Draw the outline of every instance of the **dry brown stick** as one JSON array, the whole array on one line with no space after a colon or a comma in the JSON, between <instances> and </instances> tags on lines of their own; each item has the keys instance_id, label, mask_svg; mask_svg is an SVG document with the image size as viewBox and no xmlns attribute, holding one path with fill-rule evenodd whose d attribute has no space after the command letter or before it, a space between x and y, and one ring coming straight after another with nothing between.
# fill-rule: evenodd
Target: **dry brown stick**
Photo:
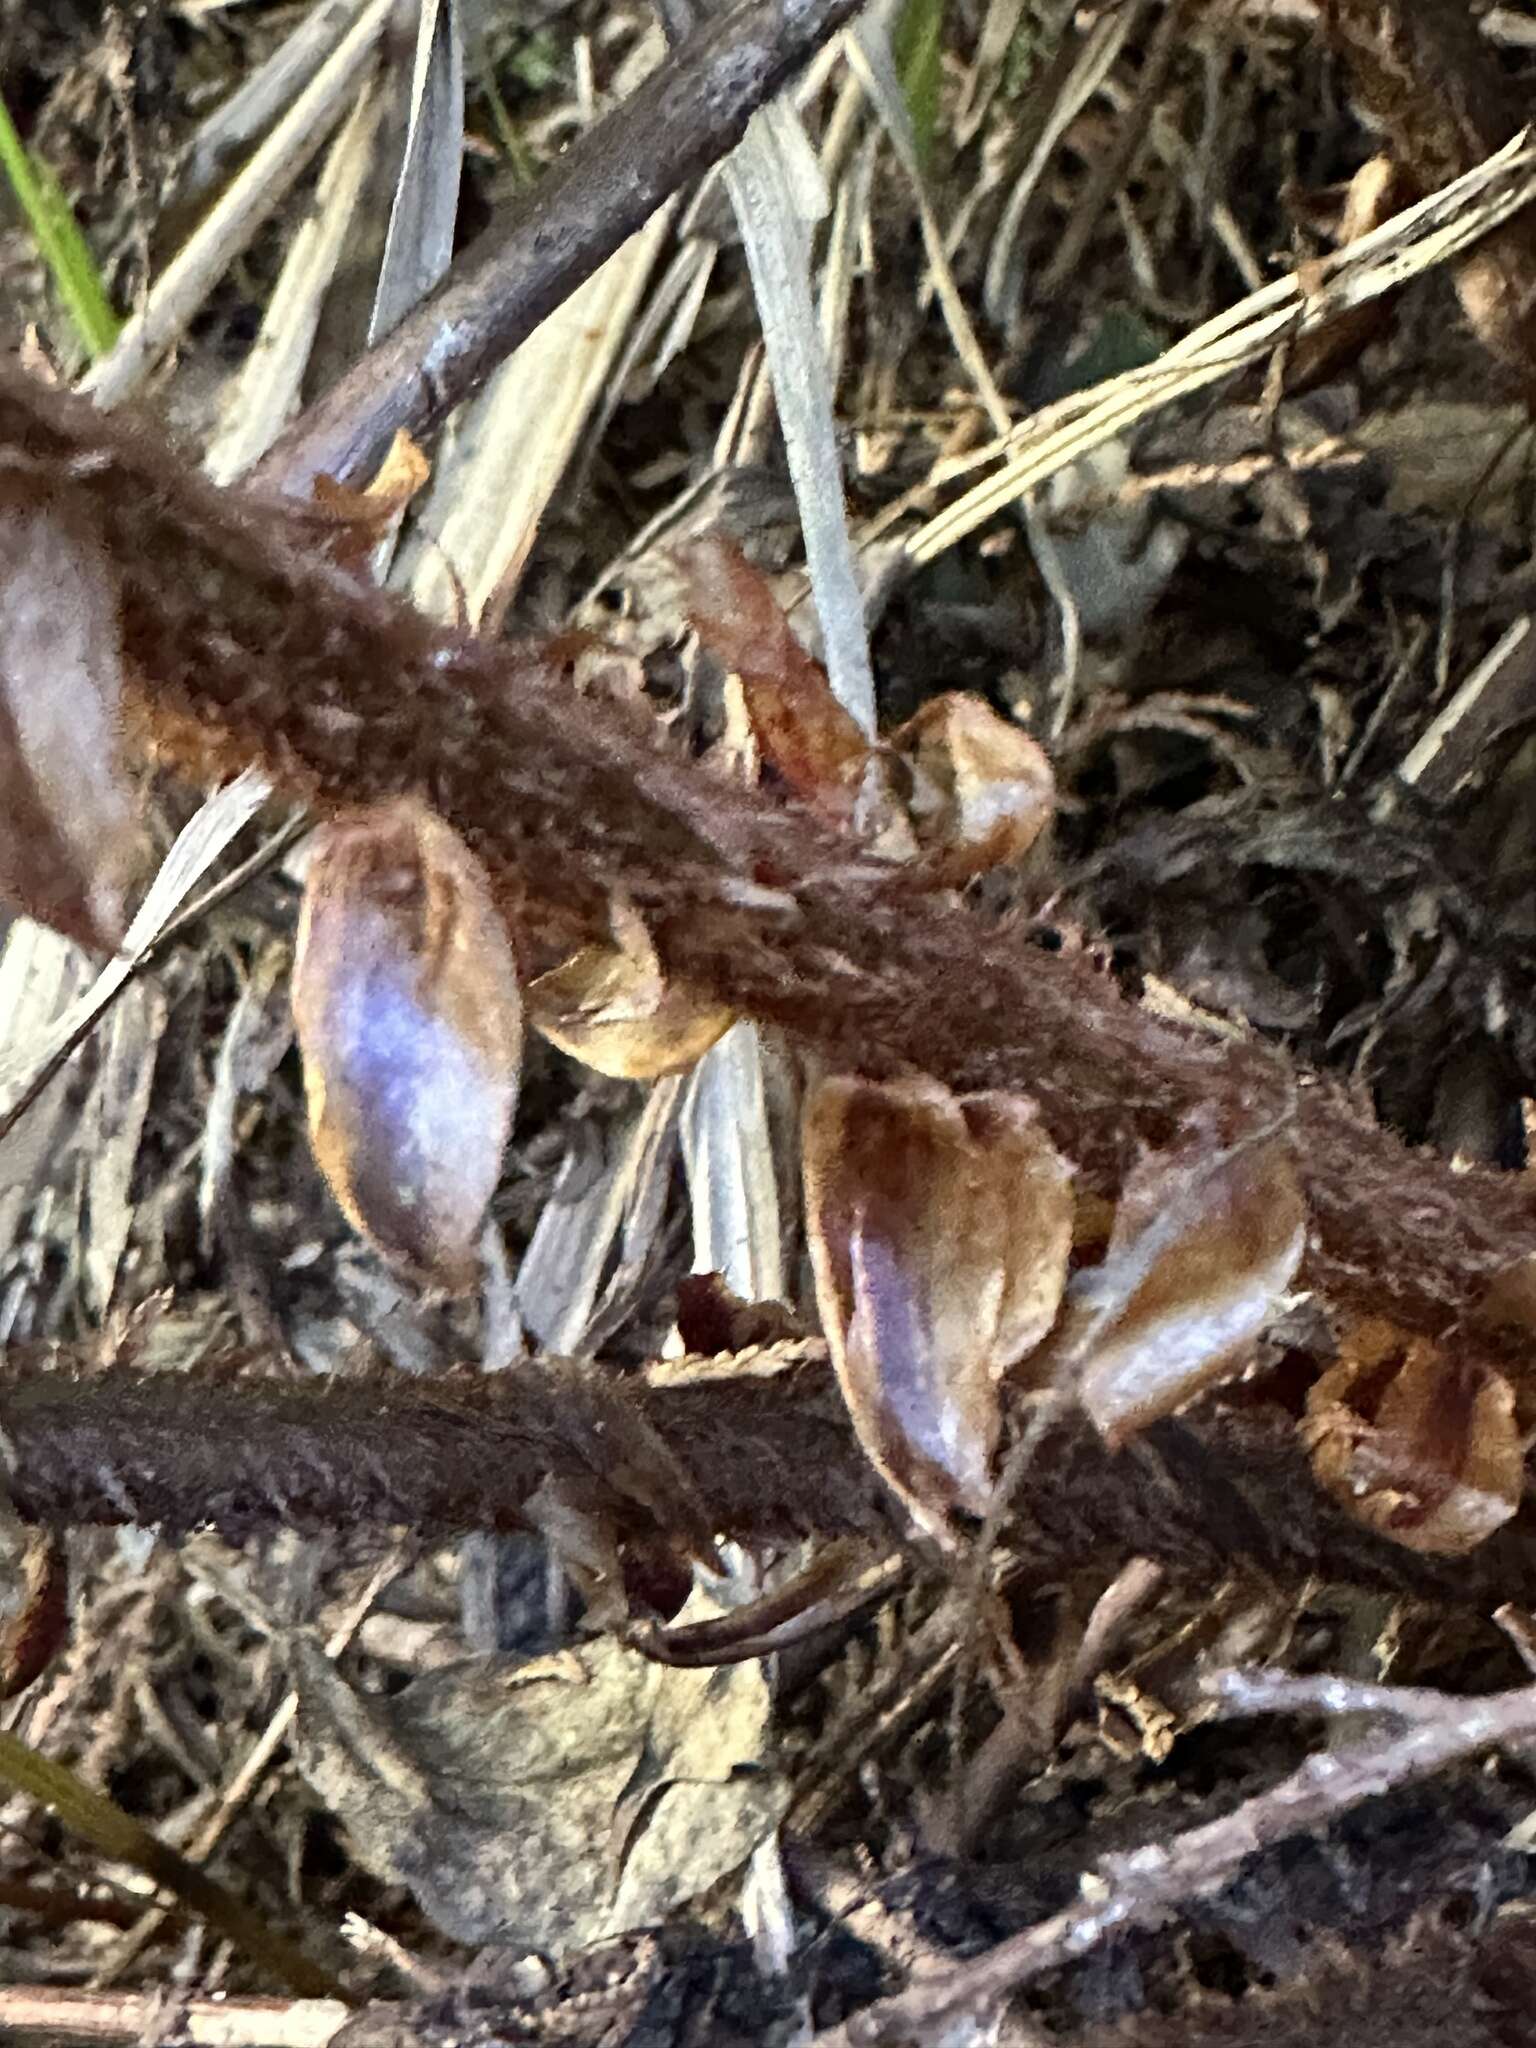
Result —
<instances>
[{"instance_id":1,"label":"dry brown stick","mask_svg":"<svg viewBox=\"0 0 1536 2048\"><path fill-rule=\"evenodd\" d=\"M362 1378L280 1379L252 1370L191 1375L74 1369L66 1355L13 1351L0 1365L0 1424L14 1455L13 1497L22 1512L39 1523L157 1523L174 1535L210 1522L235 1538L279 1526L307 1529L402 1525L428 1537L520 1525L545 1482L626 1534L667 1540L711 1530L750 1542L813 1532L894 1535L889 1500L858 1447L821 1346L802 1344L755 1356L756 1369L685 1377L669 1365L635 1381L545 1360L503 1375L458 1374L434 1382L384 1369ZM1536 1601L1536 1511L1530 1510L1464 1559L1422 1557L1366 1530L1314 1485L1289 1413L1268 1405L1209 1403L1112 1455L1085 1421L1065 1415L1047 1430L1005 1533L1033 1575L1117 1567L1137 1554L1210 1584L1240 1565L1292 1585L1319 1576L1473 1609Z\"/></svg>"},{"instance_id":2,"label":"dry brown stick","mask_svg":"<svg viewBox=\"0 0 1536 2048\"><path fill-rule=\"evenodd\" d=\"M843 2025L818 2037L821 2048L882 2048L880 2044L935 2039L961 2014L985 2012L1018 1986L1078 1960L1110 1937L1163 1925L1192 1902L1218 1892L1235 1878L1248 1857L1291 1836L1323 1830L1354 1806L1497 1745L1524 1745L1536 1740L1536 1686L1477 1698L1440 1697L1433 1714L1422 1713L1402 1728L1310 1757L1280 1783L1219 1818L1135 1851L1102 1858L1079 1901L967 1962L865 2009ZM1264 1710L1262 1702L1248 1699L1242 1673L1217 1674L1208 1688L1219 1710L1239 1714Z\"/></svg>"},{"instance_id":3,"label":"dry brown stick","mask_svg":"<svg viewBox=\"0 0 1536 2048\"><path fill-rule=\"evenodd\" d=\"M258 466L257 479L305 494L316 473L359 479L371 474L398 428L425 433L473 390L680 187L722 157L740 139L749 118L859 7L862 0L735 0L652 74L633 95L570 146L533 189L461 256L440 289L300 416Z\"/></svg>"},{"instance_id":4,"label":"dry brown stick","mask_svg":"<svg viewBox=\"0 0 1536 2048\"><path fill-rule=\"evenodd\" d=\"M1052 1137L1093 1188L1111 1193L1142 1145L1164 1143L1198 1106L1234 1130L1292 1117L1313 1230L1305 1278L1343 1306L1390 1314L1412 1329L1441 1330L1476 1301L1493 1271L1536 1250L1536 1191L1516 1176L1453 1172L1445 1161L1408 1150L1335 1085L1300 1072L1259 1042L1233 1043L1169 1023L1128 1002L1087 958L1051 954L939 897L783 803L716 778L664 741L648 718L580 699L542 657L437 629L393 596L361 585L326 562L298 509L212 486L167 450L161 436L0 369L0 457L73 476L94 510L122 583L124 630L147 744L203 780L255 763L287 791L324 809L414 791L425 795L483 856L522 950L566 946L606 926L612 892L622 891L650 924L665 967L734 1007L785 1026L838 1061L879 1072L915 1066L959 1088L1004 1087L1032 1094Z\"/></svg>"}]
</instances>

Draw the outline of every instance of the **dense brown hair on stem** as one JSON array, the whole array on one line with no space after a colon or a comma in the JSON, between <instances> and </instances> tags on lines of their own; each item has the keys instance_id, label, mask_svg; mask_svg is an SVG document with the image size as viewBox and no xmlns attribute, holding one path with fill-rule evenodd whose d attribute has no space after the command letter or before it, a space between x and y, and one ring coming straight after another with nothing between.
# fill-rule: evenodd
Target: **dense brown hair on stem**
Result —
<instances>
[{"instance_id":1,"label":"dense brown hair on stem","mask_svg":"<svg viewBox=\"0 0 1536 2048\"><path fill-rule=\"evenodd\" d=\"M683 1544L719 1533L752 1543L814 1533L899 1540L900 1513L859 1448L822 1346L803 1341L705 1366L666 1363L628 1380L554 1360L528 1360L509 1374L458 1373L430 1381L381 1367L358 1377L279 1378L262 1359L186 1374L86 1368L63 1352L14 1348L0 1364L0 1388L16 1508L39 1524L150 1522L175 1535L209 1522L234 1538L280 1526L310 1529L405 1526L427 1537L525 1525L546 1485L623 1536ZM1038 1577L1089 1569L1111 1574L1133 1556L1147 1556L1188 1578L1212 1585L1237 1566L1295 1586L1316 1576L1469 1608L1536 1600L1536 1511L1529 1509L1466 1557L1441 1559L1408 1550L1366 1528L1314 1484L1290 1414L1274 1404L1237 1398L1156 1425L1125 1451L1110 1452L1086 1418L1065 1411L1046 1428L1004 1530Z\"/></svg>"},{"instance_id":2,"label":"dense brown hair on stem","mask_svg":"<svg viewBox=\"0 0 1536 2048\"><path fill-rule=\"evenodd\" d=\"M1164 1144L1198 1107L1232 1138L1264 1124L1291 1125L1312 1227L1304 1279L1341 1305L1390 1315L1408 1328L1439 1332L1476 1302L1492 1272L1536 1250L1536 1193L1507 1174L1454 1172L1446 1161L1412 1152L1336 1085L1297 1070L1273 1049L1169 1023L1128 1000L1087 957L1053 953L937 894L787 804L717 778L670 747L642 715L584 700L540 651L485 644L436 628L397 598L363 585L323 559L300 509L236 490L219 491L166 448L162 435L0 369L0 456L71 472L91 502L120 578L135 709L151 751L205 780L255 763L283 789L326 810L411 792L425 797L482 858L519 945L559 949L606 929L610 896L620 890L650 926L663 967L710 998L787 1028L840 1063L882 1075L917 1068L961 1091L1003 1087L1033 1096L1049 1135L1093 1189L1112 1193L1142 1146Z\"/></svg>"}]
</instances>

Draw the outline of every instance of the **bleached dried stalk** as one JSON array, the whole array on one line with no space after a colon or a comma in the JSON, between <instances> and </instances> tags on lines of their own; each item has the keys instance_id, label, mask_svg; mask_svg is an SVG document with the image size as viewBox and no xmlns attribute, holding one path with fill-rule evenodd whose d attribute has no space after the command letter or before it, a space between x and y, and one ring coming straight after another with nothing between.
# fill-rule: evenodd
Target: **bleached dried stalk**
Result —
<instances>
[{"instance_id":1,"label":"bleached dried stalk","mask_svg":"<svg viewBox=\"0 0 1536 2048\"><path fill-rule=\"evenodd\" d=\"M1230 1883L1250 1856L1292 1836L1319 1831L1363 1802L1499 1745L1524 1747L1536 1739L1536 1686L1472 1699L1443 1695L1399 1730L1311 1756L1292 1774L1222 1817L1134 1851L1106 1857L1082 1881L1082 1897L1062 1911L961 1965L862 2011L846 2024L816 2037L821 2048L879 2048L879 2044L940 2038L959 2015L989 2011L1012 1989L1080 1958L1109 1938L1165 1924L1192 1901L1212 1896ZM1240 1674L1214 1674L1209 1690L1219 1710L1246 1713ZM1233 1677L1239 1680L1230 1702L1222 1689Z\"/></svg>"},{"instance_id":2,"label":"bleached dried stalk","mask_svg":"<svg viewBox=\"0 0 1536 2048\"><path fill-rule=\"evenodd\" d=\"M1536 152L1523 135L1455 180L1310 269L1272 282L1203 324L1148 363L1049 405L967 460L967 469L998 465L906 539L907 554L918 563L932 560L1058 472L1155 413L1268 358L1280 345L1316 331L1438 266L1466 261L1481 246L1500 251L1516 230L1508 225L1536 200ZM1495 266L1495 293L1505 291L1502 270Z\"/></svg>"}]
</instances>

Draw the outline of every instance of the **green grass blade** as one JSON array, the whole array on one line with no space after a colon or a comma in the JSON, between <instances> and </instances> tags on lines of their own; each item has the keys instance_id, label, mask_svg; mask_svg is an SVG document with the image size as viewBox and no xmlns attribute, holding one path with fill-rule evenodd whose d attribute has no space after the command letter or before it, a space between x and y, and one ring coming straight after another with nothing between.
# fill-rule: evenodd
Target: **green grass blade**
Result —
<instances>
[{"instance_id":1,"label":"green grass blade","mask_svg":"<svg viewBox=\"0 0 1536 2048\"><path fill-rule=\"evenodd\" d=\"M104 288L99 270L62 191L47 167L32 157L24 145L5 104L0 97L0 165L8 179L61 300L89 356L94 359L107 353L122 326Z\"/></svg>"}]
</instances>

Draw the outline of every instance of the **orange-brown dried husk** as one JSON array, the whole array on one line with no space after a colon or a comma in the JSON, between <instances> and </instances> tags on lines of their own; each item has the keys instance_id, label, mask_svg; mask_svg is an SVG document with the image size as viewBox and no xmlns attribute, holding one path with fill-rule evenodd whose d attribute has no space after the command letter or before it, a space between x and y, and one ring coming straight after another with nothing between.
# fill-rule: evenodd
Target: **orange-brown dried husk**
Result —
<instances>
[{"instance_id":1,"label":"orange-brown dried husk","mask_svg":"<svg viewBox=\"0 0 1536 2048\"><path fill-rule=\"evenodd\" d=\"M1399 1331L1381 1319L1367 1319L1345 1332L1339 1361L1309 1390L1303 1434L1318 1482L1365 1525L1414 1551L1455 1556L1473 1549L1517 1511L1523 1488L1525 1449L1511 1384L1491 1365Z\"/></svg>"},{"instance_id":2,"label":"orange-brown dried husk","mask_svg":"<svg viewBox=\"0 0 1536 2048\"><path fill-rule=\"evenodd\" d=\"M122 664L116 579L87 501L64 479L16 468L0 470L0 894L24 912L90 947L111 950L122 936L125 892L136 854L135 803L122 758L121 700Z\"/></svg>"},{"instance_id":3,"label":"orange-brown dried husk","mask_svg":"<svg viewBox=\"0 0 1536 2048\"><path fill-rule=\"evenodd\" d=\"M676 551L674 558L684 577L684 607L702 646L725 668L741 679L741 697L761 762L811 806L844 824L853 821L872 747L860 726L836 699L825 671L799 643L768 581L730 541L710 535Z\"/></svg>"},{"instance_id":4,"label":"orange-brown dried husk","mask_svg":"<svg viewBox=\"0 0 1536 2048\"><path fill-rule=\"evenodd\" d=\"M360 570L372 552L398 525L407 507L430 477L430 463L420 447L405 429L399 429L374 476L361 489L346 485L323 473L315 479L313 504L302 509L313 519L333 558L344 566Z\"/></svg>"},{"instance_id":5,"label":"orange-brown dried husk","mask_svg":"<svg viewBox=\"0 0 1536 2048\"><path fill-rule=\"evenodd\" d=\"M920 848L943 880L957 884L991 867L1023 857L1052 820L1056 805L1055 777L1048 757L1038 743L971 692L950 692L931 699L892 737L892 747L910 761L913 777L910 814Z\"/></svg>"},{"instance_id":6,"label":"orange-brown dried husk","mask_svg":"<svg viewBox=\"0 0 1536 2048\"><path fill-rule=\"evenodd\" d=\"M511 949L481 866L457 835L421 801L404 798L341 818L322 831L309 864L294 973L293 1008L304 1065L313 1150L348 1219L387 1257L417 1278L450 1287L469 1286L477 1272L476 1247L515 1110L522 1041L521 1005Z\"/></svg>"},{"instance_id":7,"label":"orange-brown dried husk","mask_svg":"<svg viewBox=\"0 0 1536 2048\"><path fill-rule=\"evenodd\" d=\"M615 904L612 915L616 943L587 947L531 983L526 993L528 1020L559 1049L593 1069L619 1079L652 1079L690 1067L732 1026L734 1014L701 998L686 985L666 980L643 922L623 904Z\"/></svg>"},{"instance_id":8,"label":"orange-brown dried husk","mask_svg":"<svg viewBox=\"0 0 1536 2048\"><path fill-rule=\"evenodd\" d=\"M983 1515L989 1502L1001 1423L1000 1379L1007 1367L1041 1340L1055 1317L1065 1283L1072 1228L1071 1174L1025 1099L998 1092L956 1097L935 1082L917 1078L887 1084L838 1076L820 1082L807 1097L803 1145L808 1231L821 1317L852 1419L866 1452L923 1526L941 1535L955 1507Z\"/></svg>"},{"instance_id":9,"label":"orange-brown dried husk","mask_svg":"<svg viewBox=\"0 0 1536 2048\"><path fill-rule=\"evenodd\" d=\"M1208 1132L1196 1129L1181 1146L1145 1156L1126 1178L1103 1263L1079 1276L1064 1332L1063 1359L1087 1412L1110 1444L1118 1444L1246 1364L1258 1335L1298 1270L1306 1239L1306 1213L1290 1154L1278 1138L1221 1147Z\"/></svg>"}]
</instances>

